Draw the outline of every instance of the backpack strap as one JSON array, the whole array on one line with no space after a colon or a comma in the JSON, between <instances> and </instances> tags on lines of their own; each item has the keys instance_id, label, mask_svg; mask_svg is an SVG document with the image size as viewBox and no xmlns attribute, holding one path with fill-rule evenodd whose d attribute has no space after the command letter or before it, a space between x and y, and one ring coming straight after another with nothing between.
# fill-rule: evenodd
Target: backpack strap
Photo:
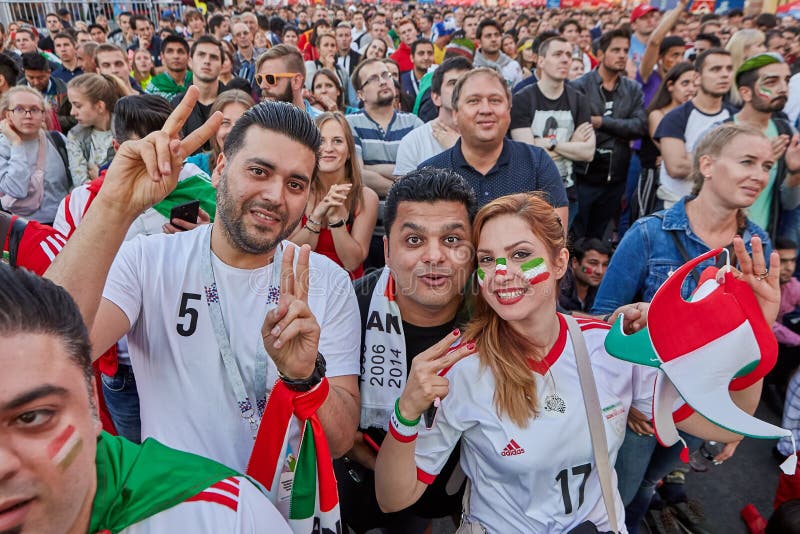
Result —
<instances>
[{"instance_id":1,"label":"backpack strap","mask_svg":"<svg viewBox=\"0 0 800 534\"><path fill-rule=\"evenodd\" d=\"M71 190L72 181L71 172L70 172L68 155L65 142L62 136L58 132L52 131L48 131L47 136L55 147L61 158L66 171L67 183L67 189Z\"/></svg>"},{"instance_id":2,"label":"backpack strap","mask_svg":"<svg viewBox=\"0 0 800 534\"><path fill-rule=\"evenodd\" d=\"M382 271L379 269L374 272L362 277L354 282L354 287L361 318L361 337L360 356L363 357L364 349L367 317L372 296Z\"/></svg>"},{"instance_id":3,"label":"backpack strap","mask_svg":"<svg viewBox=\"0 0 800 534\"><path fill-rule=\"evenodd\" d=\"M9 234L9 230L11 226L13 217L10 213L0 210L0 255L3 255L6 251L10 252L10 247L6 248L5 244Z\"/></svg>"},{"instance_id":4,"label":"backpack strap","mask_svg":"<svg viewBox=\"0 0 800 534\"><path fill-rule=\"evenodd\" d=\"M9 248L9 262L12 267L17 267L17 255L20 243L28 222L25 218L17 217L12 222L8 238Z\"/></svg>"},{"instance_id":5,"label":"backpack strap","mask_svg":"<svg viewBox=\"0 0 800 534\"><path fill-rule=\"evenodd\" d=\"M684 263L688 262L692 259L689 255L677 232L673 230L667 230L683 260ZM690 273L698 286L700 285L700 276L695 268ZM664 218L662 213L655 213L651 215L663 222Z\"/></svg>"}]
</instances>

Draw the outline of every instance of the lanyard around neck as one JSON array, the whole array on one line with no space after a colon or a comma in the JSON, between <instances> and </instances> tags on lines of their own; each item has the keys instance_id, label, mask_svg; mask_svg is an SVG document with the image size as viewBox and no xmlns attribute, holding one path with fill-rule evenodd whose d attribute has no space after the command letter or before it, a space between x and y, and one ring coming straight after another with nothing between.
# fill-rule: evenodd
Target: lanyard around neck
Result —
<instances>
[{"instance_id":1,"label":"lanyard around neck","mask_svg":"<svg viewBox=\"0 0 800 534\"><path fill-rule=\"evenodd\" d=\"M201 270L206 298L211 316L212 327L215 335L228 380L233 389L242 418L249 423L254 439L266 404L267 371L268 355L259 334L256 350L254 388L255 407L246 389L239 366L233 353L227 332L220 302L221 299L215 279L212 263L211 236L212 228L208 228L204 241L204 252L201 256ZM284 246L278 243L273 258L273 268L266 294L268 311L279 303L280 269ZM229 323L232 329L237 322L233 320Z\"/></svg>"}]
</instances>

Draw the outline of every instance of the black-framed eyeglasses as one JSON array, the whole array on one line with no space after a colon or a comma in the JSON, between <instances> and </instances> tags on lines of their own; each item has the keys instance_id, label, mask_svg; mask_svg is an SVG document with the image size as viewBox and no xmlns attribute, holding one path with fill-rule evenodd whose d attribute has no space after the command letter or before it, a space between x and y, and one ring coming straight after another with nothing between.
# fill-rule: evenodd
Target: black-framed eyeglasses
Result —
<instances>
[{"instance_id":1,"label":"black-framed eyeglasses","mask_svg":"<svg viewBox=\"0 0 800 534\"><path fill-rule=\"evenodd\" d=\"M31 108L27 109L19 106L10 110L16 117L21 118L27 115L33 117L31 118L41 116L44 112L44 110L40 108Z\"/></svg>"}]
</instances>

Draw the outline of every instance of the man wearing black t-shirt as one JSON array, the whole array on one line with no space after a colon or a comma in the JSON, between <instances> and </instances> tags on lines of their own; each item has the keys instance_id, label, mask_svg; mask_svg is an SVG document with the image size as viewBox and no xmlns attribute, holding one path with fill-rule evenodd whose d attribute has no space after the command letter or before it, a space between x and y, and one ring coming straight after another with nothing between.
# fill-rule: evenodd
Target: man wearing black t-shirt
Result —
<instances>
[{"instance_id":1,"label":"man wearing black t-shirt","mask_svg":"<svg viewBox=\"0 0 800 534\"><path fill-rule=\"evenodd\" d=\"M380 512L375 496L373 469L377 452L386 433L390 414L407 378L413 358L444 338L463 323L463 293L471 272L473 253L470 243L471 221L476 209L475 196L469 184L452 170L429 168L413 171L393 184L386 198L384 250L386 267L360 279L354 284L363 324L360 386L362 405L360 425L353 449L335 463L343 522L359 534L373 528L383 528L384 532L423 533L433 517L456 516L460 515L463 477L453 476L459 454L454 452L442 473L414 506L401 512L386 514Z\"/></svg>"},{"instance_id":2,"label":"man wearing black t-shirt","mask_svg":"<svg viewBox=\"0 0 800 534\"><path fill-rule=\"evenodd\" d=\"M565 84L572 60L572 46L564 37L553 37L543 42L538 50L541 78L538 83L529 86L514 94L511 111L511 138L543 148L554 161L562 177L570 203L570 223L577 211L577 197L575 191L573 175L573 162L588 162L593 159L595 147L595 135L591 123L591 111L587 99L571 87Z\"/></svg>"},{"instance_id":3,"label":"man wearing black t-shirt","mask_svg":"<svg viewBox=\"0 0 800 534\"><path fill-rule=\"evenodd\" d=\"M199 97L190 115L187 119L181 132L184 137L202 126L209 119L211 107L219 93L225 91L225 86L219 79L220 72L222 67L223 49L219 41L209 35L199 36L190 49L190 59L189 66L192 71L192 85L197 86L200 91ZM171 103L173 108L177 107L186 93L180 93L173 98ZM208 140L198 151L212 149Z\"/></svg>"}]
</instances>

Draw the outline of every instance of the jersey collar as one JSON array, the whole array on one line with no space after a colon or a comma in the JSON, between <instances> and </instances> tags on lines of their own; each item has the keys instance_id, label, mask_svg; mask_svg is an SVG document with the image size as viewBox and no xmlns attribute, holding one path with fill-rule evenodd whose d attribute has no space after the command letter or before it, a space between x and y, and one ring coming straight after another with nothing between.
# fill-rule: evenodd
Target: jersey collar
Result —
<instances>
[{"instance_id":1,"label":"jersey collar","mask_svg":"<svg viewBox=\"0 0 800 534\"><path fill-rule=\"evenodd\" d=\"M559 335L554 345L547 355L541 360L535 360L532 358L528 358L527 362L530 369L536 373L543 375L555 364L563 352L566 345L567 333L567 328L565 320L561 314L557 314L559 321Z\"/></svg>"}]
</instances>

